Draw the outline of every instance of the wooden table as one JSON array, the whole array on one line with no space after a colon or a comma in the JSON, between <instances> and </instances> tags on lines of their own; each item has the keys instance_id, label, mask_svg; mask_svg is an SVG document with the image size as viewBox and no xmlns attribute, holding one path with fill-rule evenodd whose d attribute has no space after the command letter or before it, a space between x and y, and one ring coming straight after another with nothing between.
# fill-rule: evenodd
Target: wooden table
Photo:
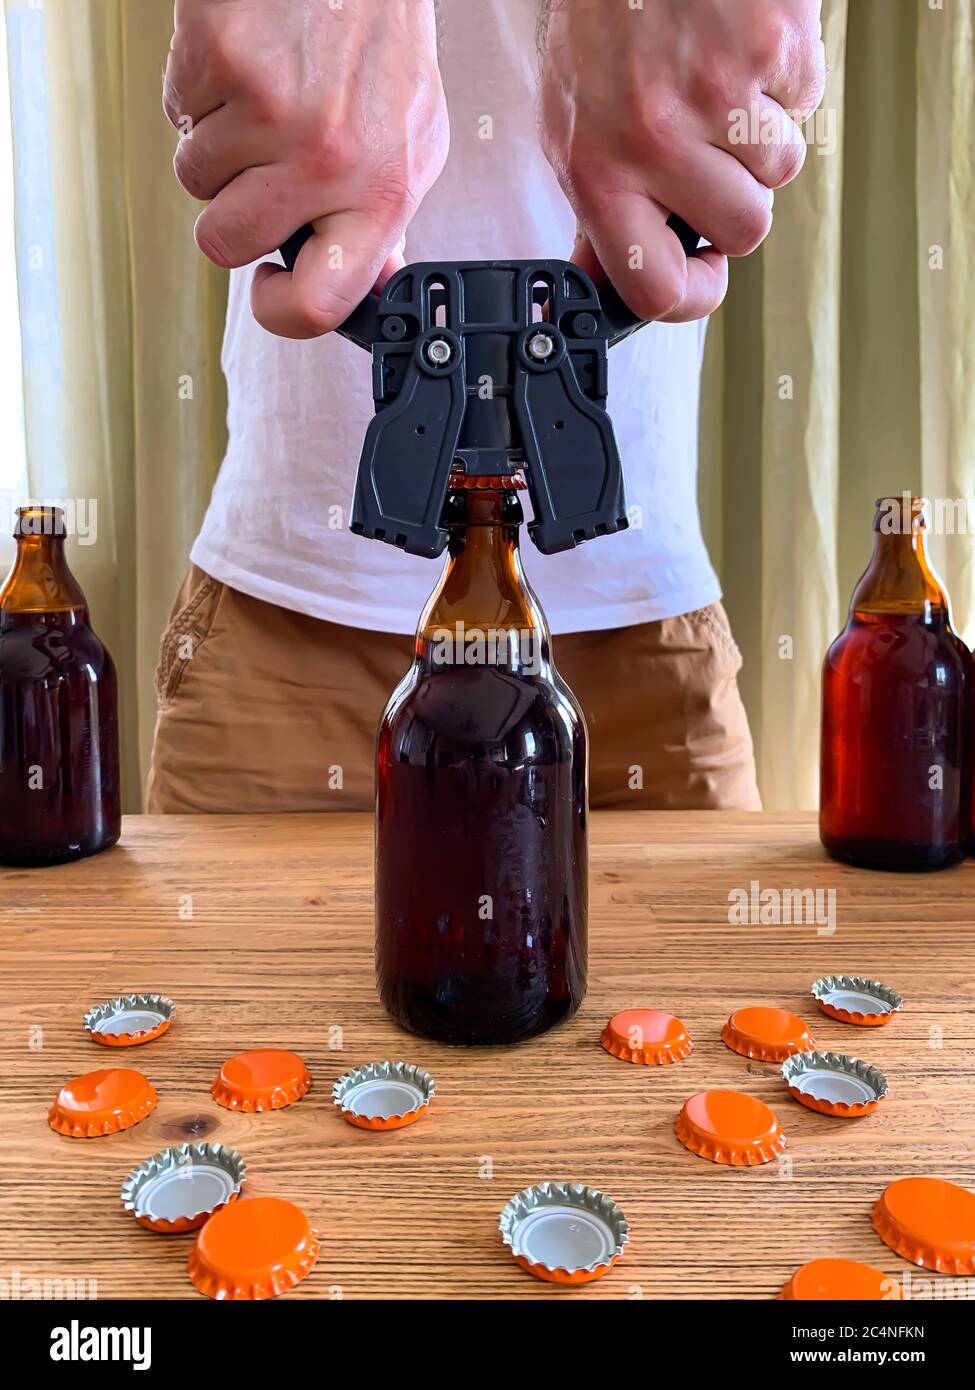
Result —
<instances>
[{"instance_id":1,"label":"wooden table","mask_svg":"<svg viewBox=\"0 0 975 1390\"><path fill-rule=\"evenodd\" d=\"M822 1254L858 1258L899 1276L909 1267L882 1244L869 1223L870 1204L889 1180L914 1173L938 1175L975 1187L975 865L931 875L884 875L844 868L823 858L811 815L621 813L593 816L589 995L575 1020L514 1049L461 1050L406 1036L387 1020L372 990L371 818L363 816L129 818L118 850L57 870L0 872L3 1110L0 1176L0 1276L97 1281L97 1296L197 1297L184 1272L191 1236L165 1237L140 1229L118 1204L121 1181L139 1159L168 1144L207 1137L238 1145L248 1161L251 1193L284 1195L303 1206L323 1235L322 1258L313 1273L290 1297L771 1298L800 1263ZM499 1210L517 1189L542 1179L586 1181L613 1194L631 1222L632 1241L620 1266L598 1283L570 1291L536 1281L517 1268L496 1232ZM731 1008L753 1003L786 1006L811 1021L819 1046L872 1059L889 1075L892 1095L875 1114L857 1122L824 1118L793 1103L774 1068L750 1062L725 1048L718 1033ZM747 1170L724 1168L692 1155L675 1140L672 1122L686 1096L711 1086L743 1088L772 1104L788 1134L788 1163ZM156 1112L126 1133L87 1141L62 1138L47 1127L46 1112L60 1084L81 1072L116 1063L144 1068L160 1092ZM415 1061L435 1073L439 1095L428 1117L398 1134L373 1135L345 1124L331 1106L332 1080L356 1063L389 1057ZM278 1113L252 1116L229 1113L210 1100L209 1087L221 1061L239 1049L274 1045L295 1048L307 1059L316 1083L305 1100ZM693 1056L671 1067L624 1065L600 1049L599 1030L611 1013L638 1004L666 1008L685 1020L697 1044ZM85 1008L115 993L139 989L167 991L179 1005L170 1033L145 1047L119 1052L93 1046L81 1028ZM906 997L905 1011L884 1029L857 1029L823 1017L807 992L812 979L825 972L861 973L886 979ZM835 933L823 935L815 925L729 924L729 890L764 887L835 889Z\"/></svg>"}]
</instances>

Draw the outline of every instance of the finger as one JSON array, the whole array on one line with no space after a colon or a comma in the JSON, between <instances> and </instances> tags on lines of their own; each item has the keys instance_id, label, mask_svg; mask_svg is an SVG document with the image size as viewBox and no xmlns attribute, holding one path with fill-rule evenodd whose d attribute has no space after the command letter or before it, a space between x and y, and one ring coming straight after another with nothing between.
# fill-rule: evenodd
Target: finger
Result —
<instances>
[{"instance_id":1,"label":"finger","mask_svg":"<svg viewBox=\"0 0 975 1390\"><path fill-rule=\"evenodd\" d=\"M195 234L198 247L214 263L225 268L240 268L276 251L295 229L312 220L330 200L340 196L327 186L310 190L307 185L291 181L289 170L278 164L245 169L218 193L196 220Z\"/></svg>"},{"instance_id":2,"label":"finger","mask_svg":"<svg viewBox=\"0 0 975 1390\"><path fill-rule=\"evenodd\" d=\"M226 93L213 68L205 62L202 45L188 45L182 37L176 37L168 58L163 83L163 109L170 122L183 133L189 130L222 105Z\"/></svg>"},{"instance_id":3,"label":"finger","mask_svg":"<svg viewBox=\"0 0 975 1390\"><path fill-rule=\"evenodd\" d=\"M671 322L683 322L706 317L719 306L726 294L728 279L728 265L727 258L709 247L697 252L688 265L687 287L682 298L669 313L656 316L656 321ZM607 276L588 238L582 232L576 239L570 260L586 272L597 286ZM701 261L705 262L705 271L698 268Z\"/></svg>"},{"instance_id":4,"label":"finger","mask_svg":"<svg viewBox=\"0 0 975 1390\"><path fill-rule=\"evenodd\" d=\"M391 261L396 264L399 226L384 226L369 212L347 211L314 220L314 234L301 249L292 275L282 267L266 263L256 267L251 292L251 306L256 319L265 329L280 336L303 339L319 336L339 326L378 282Z\"/></svg>"},{"instance_id":5,"label":"finger","mask_svg":"<svg viewBox=\"0 0 975 1390\"><path fill-rule=\"evenodd\" d=\"M740 111L740 118L728 123L723 148L740 162L758 183L769 189L780 188L792 181L802 169L806 155L806 141L800 128L787 112L774 100L762 94L746 111Z\"/></svg>"},{"instance_id":6,"label":"finger","mask_svg":"<svg viewBox=\"0 0 975 1390\"><path fill-rule=\"evenodd\" d=\"M238 103L223 106L194 125L180 140L175 153L173 163L178 180L190 195L201 201L210 201L247 168L276 164L280 151L280 140L269 127L247 120Z\"/></svg>"},{"instance_id":7,"label":"finger","mask_svg":"<svg viewBox=\"0 0 975 1390\"><path fill-rule=\"evenodd\" d=\"M772 223L772 195L736 157L709 144L697 143L684 151L666 167L658 166L653 170L651 191L655 200L678 214L716 249L728 256L741 257L750 254L768 236Z\"/></svg>"},{"instance_id":8,"label":"finger","mask_svg":"<svg viewBox=\"0 0 975 1390\"><path fill-rule=\"evenodd\" d=\"M661 319L673 322L706 316L721 303L727 288L727 260L720 252L708 248L687 259L678 238L666 225L669 212L640 192L617 192L604 199L597 197L583 214L592 253L630 309L645 320ZM573 260L585 268L589 255L585 245L573 251Z\"/></svg>"},{"instance_id":9,"label":"finger","mask_svg":"<svg viewBox=\"0 0 975 1390\"><path fill-rule=\"evenodd\" d=\"M825 48L820 33L820 25L810 17L789 26L777 45L765 72L762 87L765 93L791 114L800 126L814 113L821 103L825 92L827 69Z\"/></svg>"},{"instance_id":10,"label":"finger","mask_svg":"<svg viewBox=\"0 0 975 1390\"><path fill-rule=\"evenodd\" d=\"M721 305L727 293L729 270L728 257L712 248L704 248L688 259L688 275L686 291L682 299L669 313L661 315L658 321L672 323L688 322L708 317Z\"/></svg>"},{"instance_id":11,"label":"finger","mask_svg":"<svg viewBox=\"0 0 975 1390\"><path fill-rule=\"evenodd\" d=\"M182 131L203 119L222 105L233 85L241 51L246 51L249 40L245 17L241 16L235 33L224 13L216 14L213 5L206 9L196 0L176 0L174 11L174 27L164 80L163 108L170 121Z\"/></svg>"}]
</instances>

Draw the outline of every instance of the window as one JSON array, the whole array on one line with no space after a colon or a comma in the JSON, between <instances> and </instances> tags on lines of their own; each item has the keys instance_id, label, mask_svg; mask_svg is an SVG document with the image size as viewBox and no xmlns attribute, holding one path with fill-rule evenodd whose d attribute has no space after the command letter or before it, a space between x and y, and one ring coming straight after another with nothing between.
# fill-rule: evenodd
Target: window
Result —
<instances>
[{"instance_id":1,"label":"window","mask_svg":"<svg viewBox=\"0 0 975 1390\"><path fill-rule=\"evenodd\" d=\"M20 327L17 284L14 209L14 189L6 25L0 20L0 568L5 569L13 553L12 531L13 509L27 497L27 476Z\"/></svg>"}]
</instances>

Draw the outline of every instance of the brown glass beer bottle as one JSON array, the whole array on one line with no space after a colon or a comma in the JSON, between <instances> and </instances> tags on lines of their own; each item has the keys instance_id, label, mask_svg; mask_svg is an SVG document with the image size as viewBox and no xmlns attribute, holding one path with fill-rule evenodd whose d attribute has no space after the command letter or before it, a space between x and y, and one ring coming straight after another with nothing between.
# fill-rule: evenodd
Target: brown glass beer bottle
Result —
<instances>
[{"instance_id":1,"label":"brown glass beer bottle","mask_svg":"<svg viewBox=\"0 0 975 1390\"><path fill-rule=\"evenodd\" d=\"M0 864L47 865L91 854L115 844L120 834L119 760L116 673L111 657L90 627L86 601L64 558L64 516L59 508L31 507L19 509L14 532L17 548L14 565L0 592Z\"/></svg>"},{"instance_id":2,"label":"brown glass beer bottle","mask_svg":"<svg viewBox=\"0 0 975 1390\"><path fill-rule=\"evenodd\" d=\"M869 868L932 869L956 861L965 855L969 834L970 711L975 670L970 652L953 631L948 596L924 555L925 501L909 497L879 499L874 522L874 554L852 597L847 625L828 651L823 670L820 827L822 843L834 857Z\"/></svg>"},{"instance_id":3,"label":"brown glass beer bottle","mask_svg":"<svg viewBox=\"0 0 975 1390\"><path fill-rule=\"evenodd\" d=\"M377 974L380 997L394 1018L412 1032L456 1043L511 1043L538 1033L575 1012L585 993L587 936L587 735L581 711L554 667L547 623L522 571L518 547L522 510L513 478L476 478L453 474L445 514L450 536L446 569L419 622L414 663L389 700L378 737L376 874Z\"/></svg>"}]
</instances>

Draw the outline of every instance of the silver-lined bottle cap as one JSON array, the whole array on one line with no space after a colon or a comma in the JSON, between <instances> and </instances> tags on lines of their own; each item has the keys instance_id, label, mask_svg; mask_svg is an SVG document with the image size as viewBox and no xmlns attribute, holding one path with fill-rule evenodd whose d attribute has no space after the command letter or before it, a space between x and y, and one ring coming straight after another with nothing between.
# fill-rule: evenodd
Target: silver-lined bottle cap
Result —
<instances>
[{"instance_id":1,"label":"silver-lined bottle cap","mask_svg":"<svg viewBox=\"0 0 975 1390\"><path fill-rule=\"evenodd\" d=\"M840 1021L861 1026L874 1026L886 1024L903 1005L903 1000L898 992L880 981L852 975L828 975L816 980L809 989L823 1013Z\"/></svg>"},{"instance_id":2,"label":"silver-lined bottle cap","mask_svg":"<svg viewBox=\"0 0 975 1390\"><path fill-rule=\"evenodd\" d=\"M237 1199L244 1181L246 1170L244 1160L237 1151L219 1143L182 1144L162 1150L140 1163L129 1175L122 1187L121 1198L125 1210L132 1211L139 1223L149 1229L165 1233L179 1233L197 1229L216 1211Z\"/></svg>"},{"instance_id":3,"label":"silver-lined bottle cap","mask_svg":"<svg viewBox=\"0 0 975 1390\"><path fill-rule=\"evenodd\" d=\"M596 1189L580 1184L546 1182L529 1187L516 1194L502 1210L499 1225L502 1238L519 1265L534 1276L547 1281L568 1284L587 1283L604 1275L619 1259L629 1238L629 1227L619 1206L609 1197Z\"/></svg>"},{"instance_id":4,"label":"silver-lined bottle cap","mask_svg":"<svg viewBox=\"0 0 975 1390\"><path fill-rule=\"evenodd\" d=\"M141 1044L158 1037L169 1028L175 1013L175 1005L172 1000L158 993L132 993L108 1000L88 1010L84 1016L84 1026L94 1042L111 1046L128 1046Z\"/></svg>"},{"instance_id":5,"label":"silver-lined bottle cap","mask_svg":"<svg viewBox=\"0 0 975 1390\"><path fill-rule=\"evenodd\" d=\"M333 1085L333 1101L348 1122L358 1127L375 1130L389 1130L409 1125L425 1114L435 1094L434 1078L420 1067L400 1062L382 1061L362 1065L340 1077Z\"/></svg>"},{"instance_id":6,"label":"silver-lined bottle cap","mask_svg":"<svg viewBox=\"0 0 975 1390\"><path fill-rule=\"evenodd\" d=\"M811 1110L836 1117L853 1118L870 1113L889 1092L887 1078L877 1067L850 1056L828 1052L807 1052L793 1055L783 1064L781 1071L794 1099Z\"/></svg>"}]
</instances>

